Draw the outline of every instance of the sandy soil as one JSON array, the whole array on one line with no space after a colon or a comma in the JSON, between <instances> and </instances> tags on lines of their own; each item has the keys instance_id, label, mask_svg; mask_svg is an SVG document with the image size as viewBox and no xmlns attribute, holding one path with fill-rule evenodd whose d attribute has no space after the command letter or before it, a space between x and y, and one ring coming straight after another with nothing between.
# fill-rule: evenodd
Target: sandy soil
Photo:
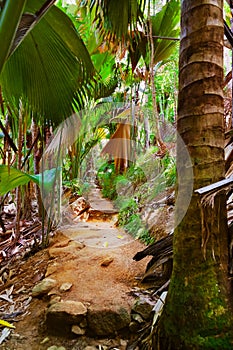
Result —
<instances>
[{"instance_id":1,"label":"sandy soil","mask_svg":"<svg viewBox=\"0 0 233 350\"><path fill-rule=\"evenodd\" d=\"M133 261L132 258L137 251L144 249L144 245L130 236L125 232L114 226L115 217L111 220L101 220L101 214L97 220L76 223L72 225L61 227L56 233L52 239L49 247L24 260L19 260L10 266L11 276L6 284L0 287L0 294L9 294L12 302L0 299L1 313L19 312L14 318L8 319L16 327L8 338L0 347L4 350L45 350L52 346L63 346L67 350L83 349L87 346L95 346L100 350L100 344L104 345L105 349L116 348L121 350L126 348L124 340L117 337L113 339L97 339L81 336L70 339L51 336L45 325L45 316L50 298L31 298L31 291L34 285L47 276L57 280L59 285L67 281L72 284L71 289L62 294L56 287L51 291L49 295L60 295L63 300L74 300L83 302L84 304L97 310L116 305L126 305L131 306L134 301L131 291L133 287L138 286L136 277L142 275L145 270L148 259L138 262ZM95 190L89 198L92 208L110 213L115 211L110 202L100 199L99 193Z\"/></svg>"}]
</instances>

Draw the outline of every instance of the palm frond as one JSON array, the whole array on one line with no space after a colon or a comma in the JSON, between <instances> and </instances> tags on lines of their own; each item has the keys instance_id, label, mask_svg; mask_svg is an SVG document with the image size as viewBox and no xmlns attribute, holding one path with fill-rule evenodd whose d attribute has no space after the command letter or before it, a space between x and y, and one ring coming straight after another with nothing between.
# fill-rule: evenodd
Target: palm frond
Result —
<instances>
[{"instance_id":1,"label":"palm frond","mask_svg":"<svg viewBox=\"0 0 233 350\"><path fill-rule=\"evenodd\" d=\"M0 40L1 44L0 57L0 74L8 56L10 49L12 43L16 34L17 29L26 1L27 0L20 0L16 2L10 1L4 2L3 7L0 13Z\"/></svg>"},{"instance_id":2,"label":"palm frond","mask_svg":"<svg viewBox=\"0 0 233 350\"><path fill-rule=\"evenodd\" d=\"M98 130L112 123L118 123L127 120L129 115L131 114L130 104L114 103L110 102L108 103L102 103L91 109L84 109L72 115L61 123L57 128L54 133L54 135L50 143L46 149L43 154L44 164L47 158L51 157L53 155L64 157L67 152L68 148L78 141L76 140L84 139L90 135L90 139L95 140L101 138L101 136ZM137 113L139 109L136 107L135 112Z\"/></svg>"},{"instance_id":3,"label":"palm frond","mask_svg":"<svg viewBox=\"0 0 233 350\"><path fill-rule=\"evenodd\" d=\"M117 73L116 67L115 64L115 57L109 54L109 52L104 52L106 53L99 53L92 55L92 59L97 72L98 72L98 76L96 80L92 85L93 88L92 95L94 99L95 100L106 97L110 96L115 90L118 84Z\"/></svg>"},{"instance_id":4,"label":"palm frond","mask_svg":"<svg viewBox=\"0 0 233 350\"><path fill-rule=\"evenodd\" d=\"M91 1L91 10L95 12L95 20L98 28L100 32L103 37L107 37L109 41L127 41L130 37L129 32L137 28L138 23L142 23L143 19L143 12L145 8L145 0L117 0L119 1L111 0L95 0Z\"/></svg>"},{"instance_id":5,"label":"palm frond","mask_svg":"<svg viewBox=\"0 0 233 350\"><path fill-rule=\"evenodd\" d=\"M174 51L174 49L177 45L178 38L180 30L179 29L180 9L180 5L179 1L175 0L170 0L155 16L150 16L150 20L152 21L152 35L154 43L154 64L167 60ZM138 30L130 33L131 37L129 41L128 46L129 54L132 66L132 71L134 71L141 57L143 57L147 68L149 68L149 63L151 58L149 49L150 45L149 35L146 35Z\"/></svg>"},{"instance_id":6,"label":"palm frond","mask_svg":"<svg viewBox=\"0 0 233 350\"><path fill-rule=\"evenodd\" d=\"M82 121L86 118L83 116L84 112L83 110L82 112L73 114L68 118L63 121L57 128L54 133L53 138L43 154L43 160L50 156L59 153L59 156L64 157L69 147L73 145L77 140L82 132L83 125Z\"/></svg>"},{"instance_id":7,"label":"palm frond","mask_svg":"<svg viewBox=\"0 0 233 350\"><path fill-rule=\"evenodd\" d=\"M167 40L163 38L178 38L180 30L178 25L180 18L180 2L176 0L171 0L163 7L161 11L156 14L156 15L151 17L152 23L152 28L153 36L158 36L162 37L161 39L159 38L154 39L154 45L155 49L154 58L154 62L155 64L162 61L166 60L170 56L174 49L177 44L177 40Z\"/></svg>"},{"instance_id":8,"label":"palm frond","mask_svg":"<svg viewBox=\"0 0 233 350\"><path fill-rule=\"evenodd\" d=\"M57 0L47 0L35 14L28 13L24 13L21 18L20 20L14 40L11 46L9 55L11 55L19 45L25 37L41 19L51 7L55 2Z\"/></svg>"},{"instance_id":9,"label":"palm frond","mask_svg":"<svg viewBox=\"0 0 233 350\"><path fill-rule=\"evenodd\" d=\"M6 100L13 106L18 106L19 100L22 100L25 104L29 105L34 114L43 115L57 123L58 123L73 112L72 103L78 100L78 104L82 107L83 101L87 94L85 87L92 77L94 73L94 68L89 55L83 43L71 21L64 13L54 5L27 36L8 60L1 75L0 80ZM42 0L28 0L26 11L33 13L41 6Z\"/></svg>"},{"instance_id":10,"label":"palm frond","mask_svg":"<svg viewBox=\"0 0 233 350\"><path fill-rule=\"evenodd\" d=\"M108 97L113 94L118 84L118 80L114 78L111 78L111 79L105 82L98 82L95 86L93 94L95 100Z\"/></svg>"}]
</instances>

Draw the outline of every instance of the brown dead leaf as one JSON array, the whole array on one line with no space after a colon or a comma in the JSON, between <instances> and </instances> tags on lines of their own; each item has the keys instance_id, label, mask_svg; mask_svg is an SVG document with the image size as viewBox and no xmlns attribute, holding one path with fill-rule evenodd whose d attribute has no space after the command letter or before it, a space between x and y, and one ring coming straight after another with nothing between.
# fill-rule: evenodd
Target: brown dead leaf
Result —
<instances>
[{"instance_id":1,"label":"brown dead leaf","mask_svg":"<svg viewBox=\"0 0 233 350\"><path fill-rule=\"evenodd\" d=\"M113 262L114 258L112 257L106 257L102 260L101 265L101 266L106 267L108 266Z\"/></svg>"}]
</instances>

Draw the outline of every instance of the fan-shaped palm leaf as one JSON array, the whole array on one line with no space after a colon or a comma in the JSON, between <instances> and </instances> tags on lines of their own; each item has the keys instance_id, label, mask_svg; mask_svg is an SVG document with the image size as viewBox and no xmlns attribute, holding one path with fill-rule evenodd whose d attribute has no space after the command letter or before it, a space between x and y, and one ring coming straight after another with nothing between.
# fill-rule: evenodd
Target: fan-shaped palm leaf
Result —
<instances>
[{"instance_id":1,"label":"fan-shaped palm leaf","mask_svg":"<svg viewBox=\"0 0 233 350\"><path fill-rule=\"evenodd\" d=\"M73 114L68 118L61 123L54 132L53 138L43 154L43 158L45 161L48 156L60 154L63 158L66 153L67 153L67 149L75 143L79 138L83 138L91 129L91 136L93 136L93 131L95 131L102 127L107 125L113 121L118 122L113 119L127 108L123 105L119 104L120 109L115 107L119 107L116 103L104 103L99 105L93 109L84 109L78 113ZM120 117L124 117L121 114Z\"/></svg>"},{"instance_id":2,"label":"fan-shaped palm leaf","mask_svg":"<svg viewBox=\"0 0 233 350\"><path fill-rule=\"evenodd\" d=\"M42 6L35 14L33 13L24 13L21 17L13 42L10 48L10 51L9 55L11 55L19 45L25 37L34 27L48 11L53 5L54 4L56 0L46 0L44 4Z\"/></svg>"},{"instance_id":3,"label":"fan-shaped palm leaf","mask_svg":"<svg viewBox=\"0 0 233 350\"><path fill-rule=\"evenodd\" d=\"M152 23L152 35L154 43L154 64L166 61L174 51L175 46L176 47L180 30L179 29L180 9L180 5L179 1L175 0L170 0L155 16L151 16L150 19ZM130 57L132 65L133 72L138 63L142 55L148 68L151 59L150 50L149 51L150 44L149 35L145 35L142 33L136 37L133 34L132 39L129 49Z\"/></svg>"},{"instance_id":4,"label":"fan-shaped palm leaf","mask_svg":"<svg viewBox=\"0 0 233 350\"><path fill-rule=\"evenodd\" d=\"M161 11L156 14L156 15L151 17L152 25L152 32L153 36L162 37L154 39L154 46L155 50L154 55L154 62L155 64L159 62L163 61L169 58L169 56L173 53L174 49L177 44L177 40L168 40L163 38L178 38L179 33L180 31L178 26L180 18L180 2L176 0L171 0L163 7Z\"/></svg>"},{"instance_id":5,"label":"fan-shaped palm leaf","mask_svg":"<svg viewBox=\"0 0 233 350\"><path fill-rule=\"evenodd\" d=\"M77 102L82 106L86 91L85 86L94 73L94 69L89 55L83 43L71 21L61 10L53 6L28 35L8 60L1 75L0 80L6 100L12 105L18 106L19 100L29 105L31 110L39 115L43 115L54 120L57 123L72 112L72 102ZM25 11L34 13L40 8L43 3L41 0L28 0Z\"/></svg>"},{"instance_id":6,"label":"fan-shaped palm leaf","mask_svg":"<svg viewBox=\"0 0 233 350\"><path fill-rule=\"evenodd\" d=\"M92 60L96 69L98 73L99 78L93 86L93 91L92 93L95 100L105 97L107 97L111 95L115 90L117 86L118 82L117 73L115 62L115 57L108 52L103 52L105 53L97 53L92 55Z\"/></svg>"},{"instance_id":7,"label":"fan-shaped palm leaf","mask_svg":"<svg viewBox=\"0 0 233 350\"><path fill-rule=\"evenodd\" d=\"M95 21L96 19L97 26L101 33L104 37L108 37L108 40L117 41L126 41L130 39L129 32L136 29L139 22L142 22L143 15L143 11L145 7L145 0L130 0L132 1L120 0L117 1L113 0L91 0L91 9L95 12L96 16Z\"/></svg>"}]
</instances>

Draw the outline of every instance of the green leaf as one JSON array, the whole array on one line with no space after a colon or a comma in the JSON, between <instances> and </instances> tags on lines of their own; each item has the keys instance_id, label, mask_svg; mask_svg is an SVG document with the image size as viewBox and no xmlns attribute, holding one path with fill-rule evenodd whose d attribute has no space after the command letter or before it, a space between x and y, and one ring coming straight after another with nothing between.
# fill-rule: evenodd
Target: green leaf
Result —
<instances>
[{"instance_id":1,"label":"green leaf","mask_svg":"<svg viewBox=\"0 0 233 350\"><path fill-rule=\"evenodd\" d=\"M27 184L30 180L42 187L47 191L52 191L57 172L60 170L56 168L53 168L49 170L45 170L42 174L31 175L24 172L20 170L13 168L9 168L5 165L0 165L0 196L2 196L8 192L18 187Z\"/></svg>"},{"instance_id":2,"label":"green leaf","mask_svg":"<svg viewBox=\"0 0 233 350\"><path fill-rule=\"evenodd\" d=\"M19 186L27 184L31 179L29 175L21 171L14 168L8 168L8 166L4 165L0 165L0 194L1 196Z\"/></svg>"},{"instance_id":3,"label":"green leaf","mask_svg":"<svg viewBox=\"0 0 233 350\"><path fill-rule=\"evenodd\" d=\"M86 87L94 75L94 68L87 50L83 42L77 32L69 17L54 5L31 31L8 60L4 67L0 80L5 98L12 108L18 109L19 101L22 100L28 109L39 116L44 116L57 124L72 113L73 109L72 103L77 103L81 108L88 91ZM30 13L35 13L45 1L40 0L28 0L25 10Z\"/></svg>"},{"instance_id":4,"label":"green leaf","mask_svg":"<svg viewBox=\"0 0 233 350\"><path fill-rule=\"evenodd\" d=\"M23 11L25 6L26 0L17 0L16 2L13 0L7 0L4 5L3 9L0 16L0 40L1 44L0 57L0 72L1 72L7 57L10 50L11 44L13 40Z\"/></svg>"},{"instance_id":5,"label":"green leaf","mask_svg":"<svg viewBox=\"0 0 233 350\"><path fill-rule=\"evenodd\" d=\"M53 169L46 170L42 173L34 175L29 175L32 181L33 181L36 183L46 191L52 191L53 189L54 183L59 171L60 171L60 168L51 168Z\"/></svg>"},{"instance_id":6,"label":"green leaf","mask_svg":"<svg viewBox=\"0 0 233 350\"><path fill-rule=\"evenodd\" d=\"M108 0L110 1L102 0L96 0L91 2L91 8L93 12L94 10L96 15L95 20L98 28L101 34L110 41L131 40L130 31L137 30L138 23L142 23L143 15L143 11L145 8L145 0Z\"/></svg>"},{"instance_id":7,"label":"green leaf","mask_svg":"<svg viewBox=\"0 0 233 350\"><path fill-rule=\"evenodd\" d=\"M174 38L178 38L180 30L178 26L180 18L180 2L176 0L171 0L163 7L161 11L154 16L151 17L152 23L152 31L153 36L157 36ZM165 60L169 58L169 57L173 52L178 42L173 40L159 39L155 39L154 42L155 51L154 56L154 64Z\"/></svg>"},{"instance_id":8,"label":"green leaf","mask_svg":"<svg viewBox=\"0 0 233 350\"><path fill-rule=\"evenodd\" d=\"M118 83L117 74L116 76L115 57L112 55L108 53L110 52L106 52L104 53L100 53L92 55L92 59L96 70L98 73L97 80L96 78L96 83L92 85L93 89L93 96L95 100L101 98L110 96L115 90Z\"/></svg>"}]
</instances>

